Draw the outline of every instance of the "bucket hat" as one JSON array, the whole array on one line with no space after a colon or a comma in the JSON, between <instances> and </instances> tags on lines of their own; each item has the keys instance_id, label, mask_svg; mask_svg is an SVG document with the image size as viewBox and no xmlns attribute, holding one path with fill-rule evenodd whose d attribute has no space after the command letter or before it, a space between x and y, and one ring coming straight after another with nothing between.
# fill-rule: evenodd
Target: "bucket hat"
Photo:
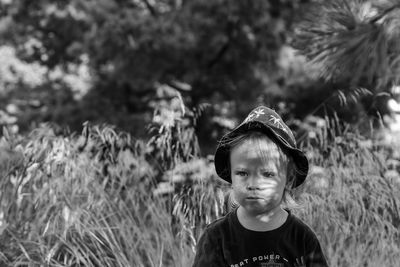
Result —
<instances>
[{"instance_id":1,"label":"bucket hat","mask_svg":"<svg viewBox=\"0 0 400 267\"><path fill-rule=\"evenodd\" d=\"M230 147L227 143L233 138L249 131L255 131L263 133L269 137L274 142L289 156L293 159L293 161L296 166L296 171L295 180L293 184L293 188L297 187L303 183L307 175L309 167L308 160L304 153L297 148L296 141L292 132L289 127L285 124L280 116L273 110L264 106L259 106L251 111L242 123L222 137L217 147L214 158L215 170L219 177L228 182L231 183L230 162Z\"/></svg>"}]
</instances>

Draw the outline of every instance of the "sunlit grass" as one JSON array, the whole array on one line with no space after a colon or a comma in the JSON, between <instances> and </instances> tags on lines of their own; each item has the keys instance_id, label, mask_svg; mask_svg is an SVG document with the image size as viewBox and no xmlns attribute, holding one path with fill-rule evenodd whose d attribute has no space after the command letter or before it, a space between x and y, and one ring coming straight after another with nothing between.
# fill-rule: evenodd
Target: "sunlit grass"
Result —
<instances>
[{"instance_id":1,"label":"sunlit grass","mask_svg":"<svg viewBox=\"0 0 400 267\"><path fill-rule=\"evenodd\" d=\"M81 136L54 134L50 128L42 128L26 137L13 136L2 139L1 146L10 156L2 159L1 167L0 228L0 265L19 266L190 266L194 256L196 241L207 223L223 215L226 211L223 199L229 187L217 180L212 171L212 163L204 159L190 159L184 164L179 164L169 171L160 171L143 143L132 139L129 135L117 133L110 128L88 127ZM391 158L390 150L377 147L364 147L359 136L342 134L341 139L329 141L326 135L321 136L322 140L306 148L311 159L312 171L302 191L300 202L302 208L294 212L310 225L319 236L331 266L398 266L400 251L400 219L399 215L400 199L400 181L393 177L385 177L388 169L386 162ZM153 194L160 180L173 184L173 192Z\"/></svg>"}]
</instances>

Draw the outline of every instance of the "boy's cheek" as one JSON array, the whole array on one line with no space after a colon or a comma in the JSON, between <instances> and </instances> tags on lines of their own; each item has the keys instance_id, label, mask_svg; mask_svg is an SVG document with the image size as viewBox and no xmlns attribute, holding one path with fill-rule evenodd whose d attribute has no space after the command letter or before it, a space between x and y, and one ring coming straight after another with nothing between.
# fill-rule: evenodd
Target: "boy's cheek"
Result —
<instances>
[{"instance_id":1,"label":"boy's cheek","mask_svg":"<svg viewBox=\"0 0 400 267\"><path fill-rule=\"evenodd\" d=\"M244 193L236 190L233 190L232 194L233 198L234 201L239 202L244 198Z\"/></svg>"}]
</instances>

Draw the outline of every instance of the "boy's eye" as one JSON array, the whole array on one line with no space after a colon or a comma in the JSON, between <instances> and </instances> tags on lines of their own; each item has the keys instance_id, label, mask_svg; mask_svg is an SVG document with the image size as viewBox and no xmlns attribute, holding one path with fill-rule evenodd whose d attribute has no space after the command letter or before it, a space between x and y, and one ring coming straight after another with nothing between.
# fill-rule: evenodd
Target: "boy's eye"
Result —
<instances>
[{"instance_id":1,"label":"boy's eye","mask_svg":"<svg viewBox=\"0 0 400 267\"><path fill-rule=\"evenodd\" d=\"M248 174L244 171L237 171L234 173L238 176L241 176L246 177L247 175Z\"/></svg>"},{"instance_id":2,"label":"boy's eye","mask_svg":"<svg viewBox=\"0 0 400 267\"><path fill-rule=\"evenodd\" d=\"M270 177L274 177L275 175L275 173L273 172L263 172L263 176L269 178Z\"/></svg>"}]
</instances>

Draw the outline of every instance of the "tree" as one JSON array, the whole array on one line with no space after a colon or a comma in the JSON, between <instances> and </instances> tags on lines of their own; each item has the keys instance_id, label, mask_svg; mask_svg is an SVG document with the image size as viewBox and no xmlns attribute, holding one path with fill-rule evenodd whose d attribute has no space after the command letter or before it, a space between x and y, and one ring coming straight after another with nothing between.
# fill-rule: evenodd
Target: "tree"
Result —
<instances>
[{"instance_id":1,"label":"tree","mask_svg":"<svg viewBox=\"0 0 400 267\"><path fill-rule=\"evenodd\" d=\"M289 26L302 1L229 1L225 0L205 1L144 1L85 1L81 0L65 1L54 1L44 0L36 1L16 0L2 6L3 13L7 18L7 26L2 33L3 40L17 48L19 56L29 62L38 62L51 70L59 68L68 73L71 64L80 64L86 60L93 78L92 89L82 100L73 103L72 114L65 114L57 119L65 123L66 118L76 117L78 124L87 119L100 120L105 117L123 128L134 131L144 122L132 123L130 116L151 112L147 103L155 96L158 85L166 84L175 88L181 92L189 106L194 107L203 102L214 103L216 115L222 113L217 104L232 103L228 116L234 117L247 113L249 106L260 100L276 107L276 97L284 98L285 85L277 62L282 46L287 43ZM47 95L51 95L52 87L50 81ZM205 134L210 130L205 127ZM50 113L50 119L55 117Z\"/></svg>"},{"instance_id":2,"label":"tree","mask_svg":"<svg viewBox=\"0 0 400 267\"><path fill-rule=\"evenodd\" d=\"M382 92L388 92L393 85L399 84L400 80L400 5L398 1L392 0L381 0L377 1L355 0L349 1L336 0L332 1L322 1L312 4L307 12L303 13L302 20L296 29L294 46L304 55L320 70L319 74L327 81L347 85L345 90L351 94L356 89L361 87L370 92L364 99L364 103L367 109L375 104L374 112L384 112L385 102L379 100Z\"/></svg>"}]
</instances>

